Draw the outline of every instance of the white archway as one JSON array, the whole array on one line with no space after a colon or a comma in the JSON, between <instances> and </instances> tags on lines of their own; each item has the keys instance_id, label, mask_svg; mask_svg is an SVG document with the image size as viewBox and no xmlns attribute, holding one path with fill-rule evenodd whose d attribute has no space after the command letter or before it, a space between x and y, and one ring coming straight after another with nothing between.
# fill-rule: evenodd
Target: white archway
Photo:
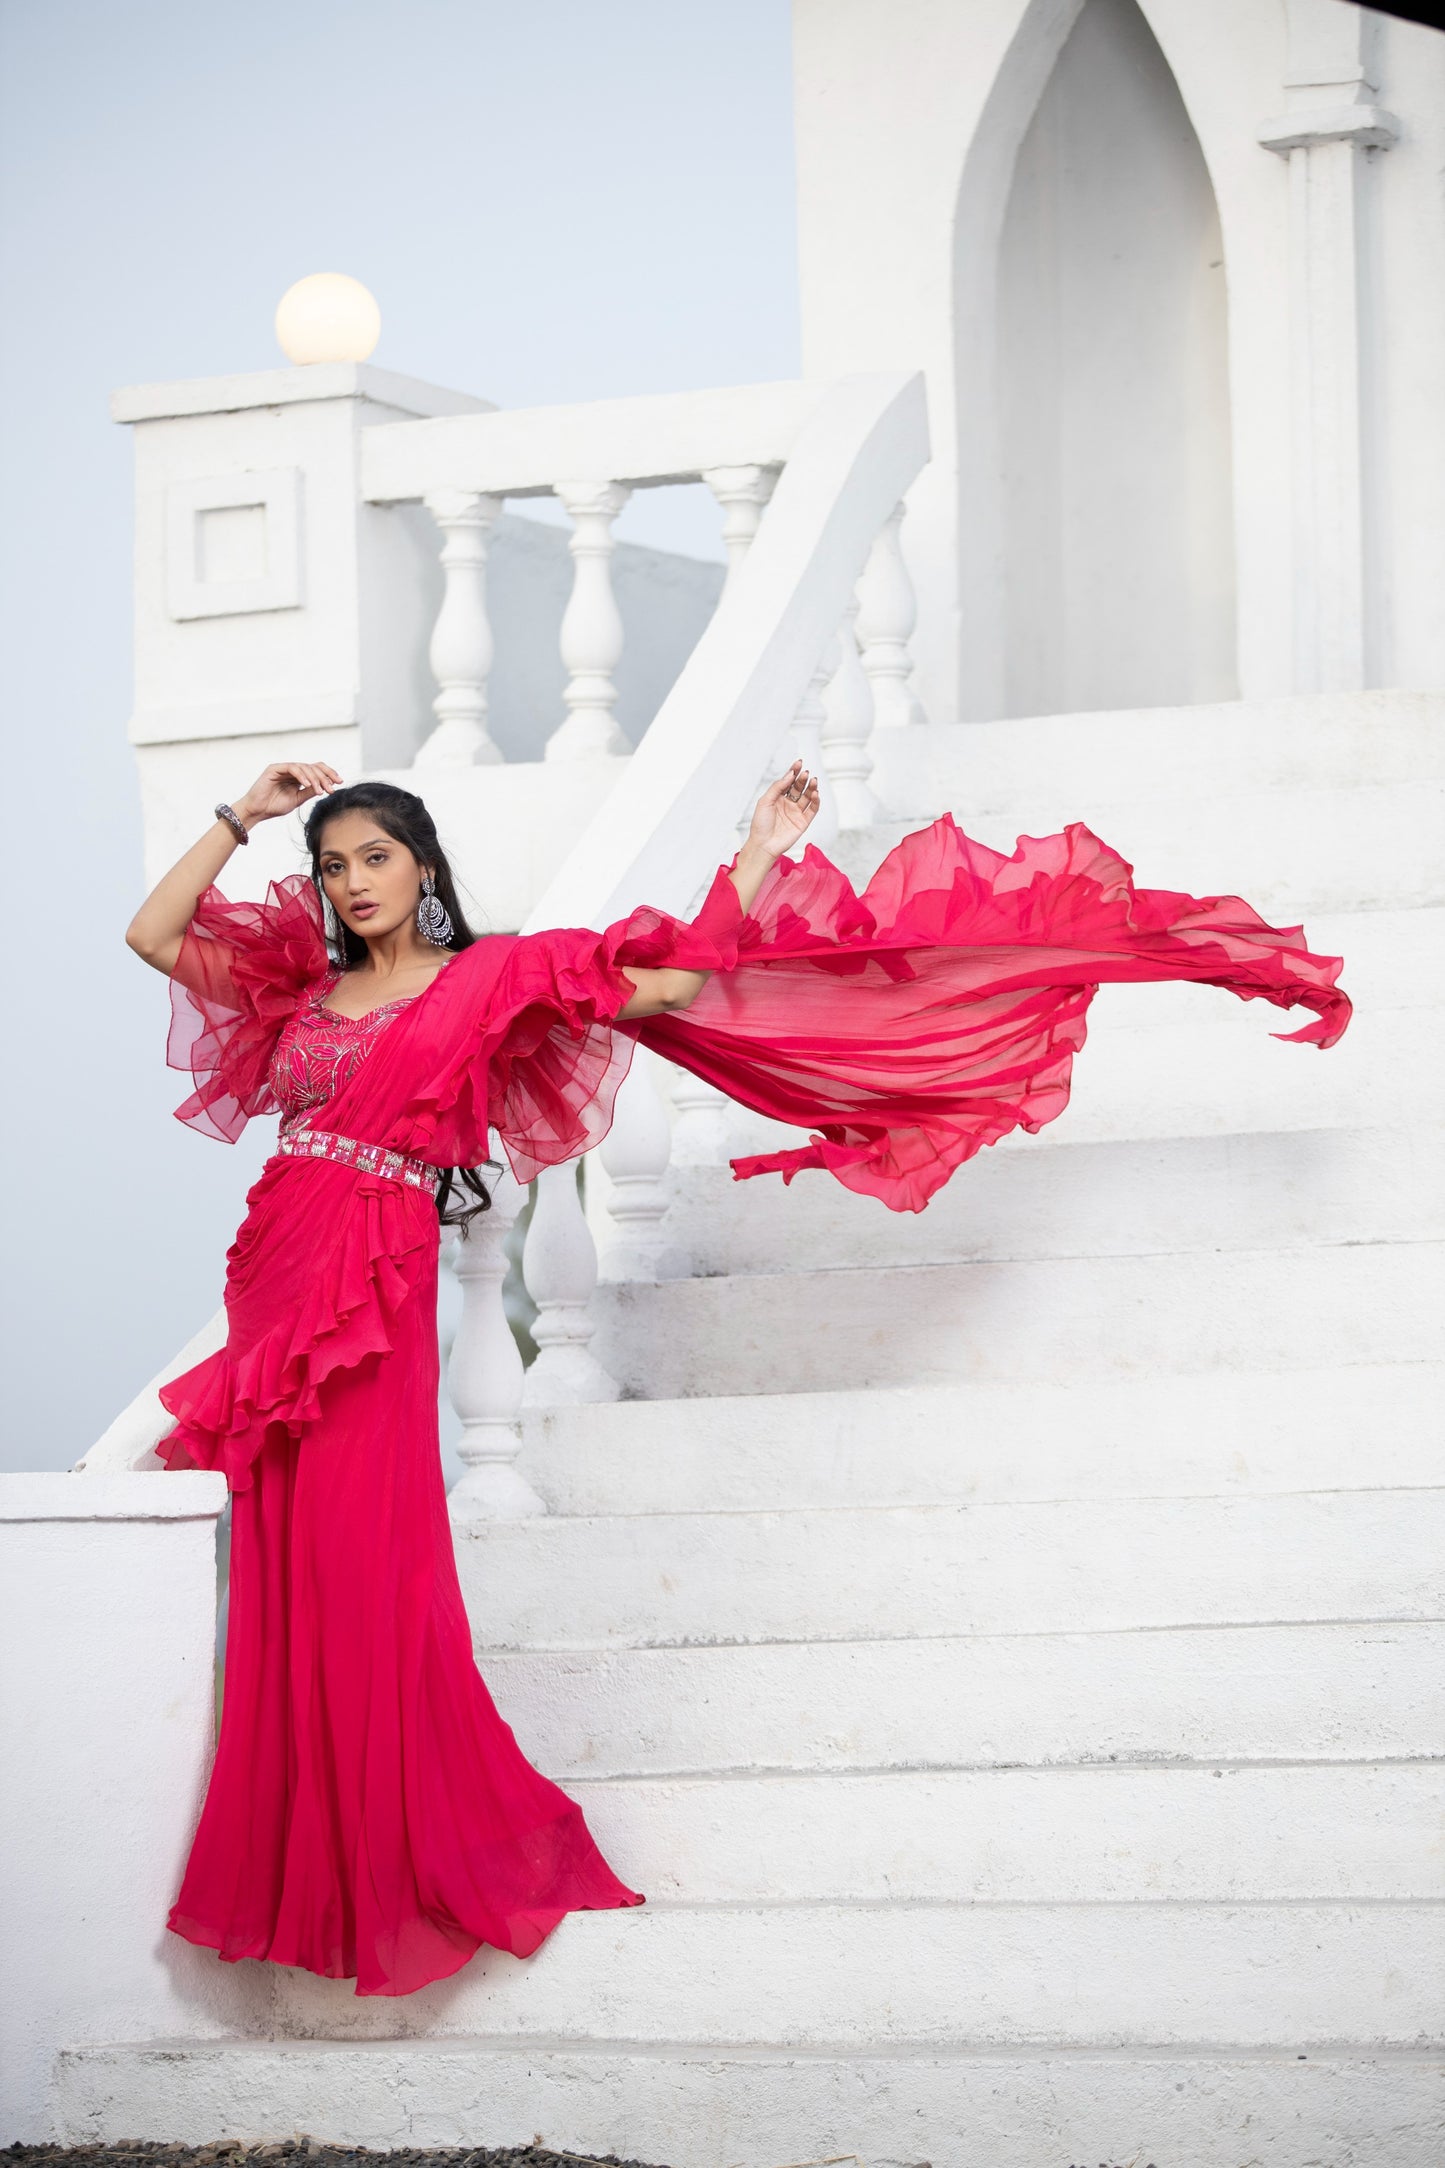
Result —
<instances>
[{"instance_id":1,"label":"white archway","mask_svg":"<svg viewBox=\"0 0 1445 2168\"><path fill-rule=\"evenodd\" d=\"M1167 62L1134 0L1036 0L1021 21L965 160L954 239L959 455L960 715L965 718L1228 698L1236 690L1229 405L1224 276L1217 209L1205 162Z\"/></svg>"}]
</instances>

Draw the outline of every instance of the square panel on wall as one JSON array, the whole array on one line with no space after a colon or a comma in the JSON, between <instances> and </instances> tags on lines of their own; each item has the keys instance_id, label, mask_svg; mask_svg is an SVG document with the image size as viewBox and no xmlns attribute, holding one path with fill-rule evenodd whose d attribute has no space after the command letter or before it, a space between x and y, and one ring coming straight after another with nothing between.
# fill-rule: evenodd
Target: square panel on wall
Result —
<instances>
[{"instance_id":1,"label":"square panel on wall","mask_svg":"<svg viewBox=\"0 0 1445 2168\"><path fill-rule=\"evenodd\" d=\"M218 477L180 480L169 483L166 496L166 596L169 617L182 620L293 608L302 606L301 475L296 467Z\"/></svg>"}]
</instances>

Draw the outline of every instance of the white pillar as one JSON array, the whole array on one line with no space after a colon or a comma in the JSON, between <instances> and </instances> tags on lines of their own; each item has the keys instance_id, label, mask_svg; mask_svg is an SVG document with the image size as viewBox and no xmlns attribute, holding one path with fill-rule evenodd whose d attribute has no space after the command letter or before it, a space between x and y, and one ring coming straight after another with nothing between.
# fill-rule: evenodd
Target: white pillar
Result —
<instances>
[{"instance_id":1,"label":"white pillar","mask_svg":"<svg viewBox=\"0 0 1445 2168\"><path fill-rule=\"evenodd\" d=\"M573 587L561 627L561 655L570 675L564 696L569 718L550 736L545 751L548 760L567 760L589 756L625 754L631 749L613 714L617 691L611 675L623 649L623 629L612 588L610 562L615 545L611 526L631 495L629 487L610 482L563 481L555 484L555 493L574 521L569 547L575 566Z\"/></svg>"},{"instance_id":2,"label":"white pillar","mask_svg":"<svg viewBox=\"0 0 1445 2168\"><path fill-rule=\"evenodd\" d=\"M912 726L926 719L910 684L913 667L910 644L917 617L916 595L902 555L900 530L906 507L900 502L880 529L859 582L856 633L862 665L872 691L876 729Z\"/></svg>"},{"instance_id":3,"label":"white pillar","mask_svg":"<svg viewBox=\"0 0 1445 2168\"><path fill-rule=\"evenodd\" d=\"M821 735L823 761L833 789L838 828L851 831L869 827L879 818L879 806L868 782L874 764L868 745L873 726L874 711L872 691L860 661L854 626L860 605L855 597L843 619L835 646L837 664L823 694L825 717Z\"/></svg>"},{"instance_id":4,"label":"white pillar","mask_svg":"<svg viewBox=\"0 0 1445 2168\"><path fill-rule=\"evenodd\" d=\"M613 1123L598 1152L610 1184L606 1209L616 1233L604 1252L602 1269L608 1280L687 1278L691 1260L664 1234L663 1225L671 1199L668 1177L672 1142L672 1124L657 1088L651 1054L640 1047L616 1099Z\"/></svg>"},{"instance_id":5,"label":"white pillar","mask_svg":"<svg viewBox=\"0 0 1445 2168\"><path fill-rule=\"evenodd\" d=\"M756 534L763 511L773 492L779 475L777 469L756 465L741 465L703 470L702 478L716 498L723 513L722 535L727 555L727 570L723 593L732 585Z\"/></svg>"},{"instance_id":6,"label":"white pillar","mask_svg":"<svg viewBox=\"0 0 1445 2168\"><path fill-rule=\"evenodd\" d=\"M532 1331L540 1353L525 1378L523 1399L526 1406L570 1405L618 1399L621 1390L589 1349L595 1326L589 1310L598 1275L597 1253L578 1192L576 1160L540 1172L523 1254L523 1276L538 1313Z\"/></svg>"},{"instance_id":7,"label":"white pillar","mask_svg":"<svg viewBox=\"0 0 1445 2168\"><path fill-rule=\"evenodd\" d=\"M1372 682L1372 602L1364 483L1370 402L1362 334L1369 243L1368 192L1372 157L1398 138L1399 122L1374 104L1370 65L1374 23L1368 12L1338 0L1287 0L1289 42L1285 112L1259 129L1260 144L1289 161L1292 460L1293 472L1295 685L1298 691L1349 691Z\"/></svg>"},{"instance_id":8,"label":"white pillar","mask_svg":"<svg viewBox=\"0 0 1445 2168\"><path fill-rule=\"evenodd\" d=\"M502 1291L509 1264L503 1246L527 1197L504 1162L499 1173L487 1175L492 1203L453 1238L449 1261L461 1287L462 1308L447 1371L448 1392L464 1428L457 1449L465 1470L448 1495L453 1522L526 1517L545 1512L545 1506L514 1465L521 1443L520 1418L524 1379L523 1359L505 1312Z\"/></svg>"},{"instance_id":9,"label":"white pillar","mask_svg":"<svg viewBox=\"0 0 1445 2168\"><path fill-rule=\"evenodd\" d=\"M488 684L494 650L486 598L486 568L491 532L501 510L500 498L460 489L445 489L426 496L425 503L445 538L440 555L446 586L430 645L429 659L439 690L433 705L438 723L416 753L416 766L427 768L497 763L504 757L487 730Z\"/></svg>"}]
</instances>

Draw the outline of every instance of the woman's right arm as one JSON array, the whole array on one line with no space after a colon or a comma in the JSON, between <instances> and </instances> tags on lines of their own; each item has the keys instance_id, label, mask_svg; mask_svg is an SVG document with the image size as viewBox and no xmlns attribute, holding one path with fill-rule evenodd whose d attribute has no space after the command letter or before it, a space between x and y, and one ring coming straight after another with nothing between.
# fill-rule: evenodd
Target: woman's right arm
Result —
<instances>
[{"instance_id":1,"label":"woman's right arm","mask_svg":"<svg viewBox=\"0 0 1445 2168\"><path fill-rule=\"evenodd\" d=\"M218 816L202 837L166 873L143 902L126 931L126 942L151 967L169 975L174 969L200 896L211 886L240 843L229 825ZM330 766L320 763L273 763L232 807L248 831L261 822L292 811L305 802L340 787L342 779Z\"/></svg>"}]
</instances>

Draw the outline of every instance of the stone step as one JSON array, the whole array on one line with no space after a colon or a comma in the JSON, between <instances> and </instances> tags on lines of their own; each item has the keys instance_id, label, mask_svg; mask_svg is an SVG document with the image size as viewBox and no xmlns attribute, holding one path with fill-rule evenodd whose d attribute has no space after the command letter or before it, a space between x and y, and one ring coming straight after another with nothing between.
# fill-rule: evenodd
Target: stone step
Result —
<instances>
[{"instance_id":1,"label":"stone step","mask_svg":"<svg viewBox=\"0 0 1445 2168\"><path fill-rule=\"evenodd\" d=\"M1272 1371L1326 1359L1335 1366L1439 1359L1439 1243L1345 1243L1315 1247L1093 1257L1081 1232L1081 1255L1047 1260L962 1262L599 1285L594 1298L596 1355L629 1397L668 1399L978 1381L1073 1382L1161 1371Z\"/></svg>"},{"instance_id":2,"label":"stone step","mask_svg":"<svg viewBox=\"0 0 1445 2168\"><path fill-rule=\"evenodd\" d=\"M1017 1770L574 1780L570 1787L608 1860L627 1883L659 1901L685 1903L958 1903L1427 1901L1441 1897L1440 1834L1445 1805L1445 1764L1183 1768L1100 1767Z\"/></svg>"},{"instance_id":3,"label":"stone step","mask_svg":"<svg viewBox=\"0 0 1445 2168\"><path fill-rule=\"evenodd\" d=\"M1353 1126L1409 1126L1431 1113L1428 1084L1445 1052L1445 1008L1357 1010L1344 1039L1329 1050L1281 1045L1270 1033L1305 1020L1258 1003L1242 1004L1215 989L1178 985L1104 987L1091 1010L1090 1038L1075 1060L1069 1107L1046 1131L1059 1143L1109 1137L1193 1135Z\"/></svg>"},{"instance_id":4,"label":"stone step","mask_svg":"<svg viewBox=\"0 0 1445 2168\"><path fill-rule=\"evenodd\" d=\"M1180 2048L1226 2042L1237 2047L1418 2046L1435 2040L1445 2008L1445 1937L1440 1906L1387 1903L1247 1905L1150 1903L1113 1905L661 1906L569 1915L532 1960L481 1952L459 1975L408 1997L357 1999L347 1986L291 1970L277 1975L272 2019L279 2034L345 2038L468 2035L497 2039L731 2042L876 2051L891 2046L1099 2045Z\"/></svg>"},{"instance_id":5,"label":"stone step","mask_svg":"<svg viewBox=\"0 0 1445 2168\"><path fill-rule=\"evenodd\" d=\"M1445 1404L1445 1370L1437 1363L1296 1371L1097 1378L1074 1384L984 1383L668 1401L630 1401L528 1411L522 1465L551 1512L565 1514L667 1513L1037 1499L1428 1486L1440 1480L1440 1407Z\"/></svg>"},{"instance_id":6,"label":"stone step","mask_svg":"<svg viewBox=\"0 0 1445 2168\"><path fill-rule=\"evenodd\" d=\"M1319 1242L1412 1240L1445 1237L1445 1127L1425 1121L1416 1130L1334 1129L1061 1144L985 1151L957 1173L920 1214L896 1213L814 1171L787 1185L771 1177L739 1183L726 1165L678 1165L669 1172L670 1206L659 1228L670 1249L683 1251L697 1276L776 1271L781 1259L793 1270L982 1258L1011 1259L1198 1249L1257 1249ZM603 1236L603 1275L614 1276Z\"/></svg>"},{"instance_id":7,"label":"stone step","mask_svg":"<svg viewBox=\"0 0 1445 2168\"><path fill-rule=\"evenodd\" d=\"M1053 715L965 725L928 725L921 737L910 731L873 746L905 771L925 746L932 769L987 802L1046 773L1071 793L1120 777L1140 799L1197 794L1224 787L1264 791L1445 776L1445 692L1391 689Z\"/></svg>"},{"instance_id":8,"label":"stone step","mask_svg":"<svg viewBox=\"0 0 1445 2168\"><path fill-rule=\"evenodd\" d=\"M1134 1627L1439 1617L1445 1602L1445 1489L1217 1498L1114 1499L915 1508L562 1518L492 1523L457 1538L458 1566L478 1648L672 1646L706 1643L1109 1631Z\"/></svg>"},{"instance_id":9,"label":"stone step","mask_svg":"<svg viewBox=\"0 0 1445 2168\"><path fill-rule=\"evenodd\" d=\"M1311 823L1293 811L1313 793L1366 791L1445 780L1445 697L1438 693L1379 692L1361 695L1314 695L1282 700L1004 720L987 724L934 725L874 735L872 785L881 803L898 817L914 821L944 806L966 809L975 820L998 815L1036 835L1074 818L1090 822L1128 855L1129 840L1101 823L1132 807L1192 811L1229 797L1255 802L1275 834L1277 859L1286 862L1294 849L1308 850ZM1143 875L1171 887L1188 883L1166 870ZM1227 876L1210 872L1204 879L1212 893L1225 888Z\"/></svg>"},{"instance_id":10,"label":"stone step","mask_svg":"<svg viewBox=\"0 0 1445 2168\"><path fill-rule=\"evenodd\" d=\"M888 841L948 806L969 834L1008 852L1019 834L1039 835L1080 819L1129 859L1141 883L1202 894L1240 893L1277 924L1314 912L1440 902L1445 894L1439 799L1445 755L1445 710L1436 695L1427 703L1374 712L1379 731L1315 717L1301 730L1299 716L1273 722L1256 708L1200 710L1197 736L1185 711L1025 721L891 733L875 745L874 789L891 812ZM866 845L856 863L868 866Z\"/></svg>"},{"instance_id":11,"label":"stone step","mask_svg":"<svg viewBox=\"0 0 1445 2168\"><path fill-rule=\"evenodd\" d=\"M1410 1760L1439 1754L1445 1623L1322 1623L922 1639L524 1652L480 1649L482 1672L529 1755L555 1778L767 1772L947 1770L1015 1766Z\"/></svg>"},{"instance_id":12,"label":"stone step","mask_svg":"<svg viewBox=\"0 0 1445 2168\"><path fill-rule=\"evenodd\" d=\"M1341 956L1346 966L1341 978L1353 995L1358 992L1360 1006L1370 1009L1437 1006L1445 999L1445 908L1313 913L1304 929L1308 943L1316 953ZM1254 1008L1257 1017L1268 1012Z\"/></svg>"},{"instance_id":13,"label":"stone step","mask_svg":"<svg viewBox=\"0 0 1445 2168\"><path fill-rule=\"evenodd\" d=\"M304 2131L341 2147L546 2146L590 2158L605 2154L688 2168L776 2168L779 2162L922 2163L941 2168L1053 2168L1055 2162L1158 2162L1170 2168L1217 2168L1240 2161L1287 2168L1438 2168L1442 2057L1417 2051L1154 2052L1045 2048L1017 2054L946 2050L844 2055L742 2046L691 2049L671 2043L523 2044L460 2037L441 2042L346 2044L306 2039L73 2047L59 2057L56 2092L61 2142L81 2146L144 2134L192 2145L220 2137L260 2142Z\"/></svg>"},{"instance_id":14,"label":"stone step","mask_svg":"<svg viewBox=\"0 0 1445 2168\"><path fill-rule=\"evenodd\" d=\"M1046 1150L1106 1141L1338 1129L1406 1130L1435 1113L1430 1084L1445 1064L1445 1007L1358 1009L1343 1040L1329 1050L1281 1045L1270 1033L1307 1019L1256 1003L1244 1005L1212 988L1161 985L1104 987L1091 1007L1089 1037L1074 1061L1069 1103L1033 1137L1017 1130L979 1156L990 1159L1012 1150ZM729 1151L737 1154L803 1142L808 1132L772 1122L740 1106L729 1117ZM967 1166L952 1177L955 1186L970 1179Z\"/></svg>"},{"instance_id":15,"label":"stone step","mask_svg":"<svg viewBox=\"0 0 1445 2168\"><path fill-rule=\"evenodd\" d=\"M1071 790L1053 776L1037 776L998 790L988 802L965 786L909 815L896 816L827 852L858 884L891 844L947 807L966 834L1008 855L1021 835L1041 836L1081 820L1132 865L1137 884L1195 895L1240 895L1273 924L1292 924L1325 913L1438 906L1445 900L1445 858L1440 845L1445 821L1445 781L1435 777L1295 787L1286 793L1227 787L1151 800L1131 796L1136 784L1104 781Z\"/></svg>"}]
</instances>

